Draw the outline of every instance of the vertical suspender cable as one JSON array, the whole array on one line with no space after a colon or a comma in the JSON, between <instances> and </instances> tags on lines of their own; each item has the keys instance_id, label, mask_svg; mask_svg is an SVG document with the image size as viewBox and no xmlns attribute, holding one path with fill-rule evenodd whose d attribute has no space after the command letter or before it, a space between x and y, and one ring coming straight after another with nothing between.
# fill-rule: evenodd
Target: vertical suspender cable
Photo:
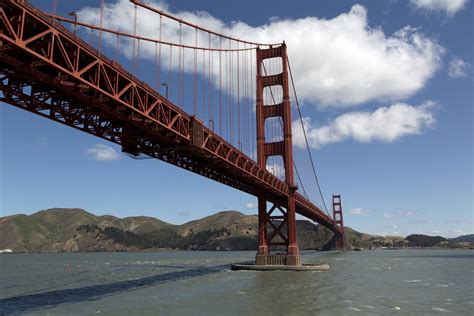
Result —
<instances>
[{"instance_id":1,"label":"vertical suspender cable","mask_svg":"<svg viewBox=\"0 0 474 316\"><path fill-rule=\"evenodd\" d=\"M222 37L219 37L220 44L219 59L219 133L222 137L222 50Z\"/></svg>"},{"instance_id":2,"label":"vertical suspender cable","mask_svg":"<svg viewBox=\"0 0 474 316\"><path fill-rule=\"evenodd\" d=\"M186 49L187 48L183 47L182 60L182 66L181 85L181 97L182 107L184 110L185 104L184 94L185 88L185 66L184 62L185 62Z\"/></svg>"},{"instance_id":3,"label":"vertical suspender cable","mask_svg":"<svg viewBox=\"0 0 474 316\"><path fill-rule=\"evenodd\" d=\"M230 99L231 107L230 105L231 115L230 125L231 133L230 137L231 139L231 143L233 146L234 130L234 110L233 106L234 102L234 96L233 77L233 52L231 52L230 55ZM229 40L229 45L231 44Z\"/></svg>"},{"instance_id":4,"label":"vertical suspender cable","mask_svg":"<svg viewBox=\"0 0 474 316\"><path fill-rule=\"evenodd\" d=\"M136 36L135 38L137 31L137 7L135 4L134 9L134 23L133 34L134 36L133 41L132 60L132 66L133 70L135 70L136 48Z\"/></svg>"},{"instance_id":5,"label":"vertical suspender cable","mask_svg":"<svg viewBox=\"0 0 474 316\"><path fill-rule=\"evenodd\" d=\"M292 74L290 63L288 57L287 58L288 68L290 75L291 82L293 89L294 94L300 120L306 145L312 168L313 174L315 178L322 201L327 214L330 216L329 213L326 203L323 196L318 177L316 171L315 164L312 156L307 137L302 116L298 98L295 87L294 80Z\"/></svg>"},{"instance_id":6,"label":"vertical suspender cable","mask_svg":"<svg viewBox=\"0 0 474 316\"><path fill-rule=\"evenodd\" d=\"M161 59L162 53L162 46L161 42L162 38L162 15L160 15L159 30L159 38L160 42L158 45L158 65L157 76L158 88L157 88L158 90L161 84L161 71L162 57Z\"/></svg>"},{"instance_id":7,"label":"vertical suspender cable","mask_svg":"<svg viewBox=\"0 0 474 316\"><path fill-rule=\"evenodd\" d=\"M104 0L100 0L100 28L102 29L103 23ZM99 42L98 47L99 51L101 50L102 46L102 30L100 30L99 31Z\"/></svg>"},{"instance_id":8,"label":"vertical suspender cable","mask_svg":"<svg viewBox=\"0 0 474 316\"><path fill-rule=\"evenodd\" d=\"M251 120L252 114L252 103L251 98L252 92L250 87L252 78L249 70L250 64L251 52L253 51L246 51L246 85L247 89L246 98L247 107L246 105L247 117L247 125L246 129L247 131L247 154L250 158L250 153L252 152L251 141L251 131L252 125L253 125Z\"/></svg>"},{"instance_id":9,"label":"vertical suspender cable","mask_svg":"<svg viewBox=\"0 0 474 316\"><path fill-rule=\"evenodd\" d=\"M256 120L255 114L256 108L256 92L254 84L255 81L256 83L256 78L254 74L255 70L256 70L254 66L254 61L256 58L256 56L254 56L254 51L256 55L256 49L255 49L251 51L250 62L250 71L251 87L250 85L251 93L251 100L252 106L251 111L252 125L251 123L252 129L251 131L252 133L251 137L252 141L252 157L255 162L256 158L256 148L255 144L256 140L255 134L256 124L252 124L257 121Z\"/></svg>"},{"instance_id":10,"label":"vertical suspender cable","mask_svg":"<svg viewBox=\"0 0 474 316\"><path fill-rule=\"evenodd\" d=\"M117 62L118 58L118 52L119 40L119 36L117 33L116 35L115 50L114 54L114 58Z\"/></svg>"},{"instance_id":11,"label":"vertical suspender cable","mask_svg":"<svg viewBox=\"0 0 474 316\"><path fill-rule=\"evenodd\" d=\"M154 58L155 64L155 83L157 92L159 90L160 82L159 74L158 63L159 63L158 58L158 45L159 44L155 43L154 54L155 54Z\"/></svg>"},{"instance_id":12,"label":"vertical suspender cable","mask_svg":"<svg viewBox=\"0 0 474 316\"><path fill-rule=\"evenodd\" d=\"M296 171L297 176L298 180L301 184L302 189L305 197L308 199L310 199L309 198L306 192L304 185L302 181L296 165L294 160L293 162L293 166ZM269 91L270 89L271 98L273 99L273 103L275 103L275 97L274 97L272 89L270 87ZM264 74L267 75L267 71L264 63L262 63L263 69ZM282 127L282 131L283 129L283 123L280 117L279 121ZM291 70L290 73L291 75ZM327 213L327 208L326 211Z\"/></svg>"},{"instance_id":13,"label":"vertical suspender cable","mask_svg":"<svg viewBox=\"0 0 474 316\"><path fill-rule=\"evenodd\" d=\"M179 23L179 43L178 60L179 58L178 65L178 83L177 81L178 89L178 104L182 109L183 104L182 103L181 96L181 92L182 88L181 86L182 68L182 45L181 47L182 41L182 25L183 24Z\"/></svg>"},{"instance_id":14,"label":"vertical suspender cable","mask_svg":"<svg viewBox=\"0 0 474 316\"><path fill-rule=\"evenodd\" d=\"M203 49L202 54L202 94L202 111L203 115L202 118L204 122L206 120L205 111L205 71L205 52Z\"/></svg>"},{"instance_id":15,"label":"vertical suspender cable","mask_svg":"<svg viewBox=\"0 0 474 316\"><path fill-rule=\"evenodd\" d=\"M135 72L138 76L139 70L140 54L140 44L141 42L139 38L137 41L137 52L136 61Z\"/></svg>"},{"instance_id":16,"label":"vertical suspender cable","mask_svg":"<svg viewBox=\"0 0 474 316\"><path fill-rule=\"evenodd\" d=\"M244 51L242 61L243 65L242 82L243 86L242 107L243 135L243 150L245 154L247 151L247 147L248 145L246 135L247 137L247 112L246 101L247 103L246 96L247 88L246 84L247 82L246 61L247 53L248 52ZM246 44L244 44L244 48L248 48Z\"/></svg>"},{"instance_id":17,"label":"vertical suspender cable","mask_svg":"<svg viewBox=\"0 0 474 316\"><path fill-rule=\"evenodd\" d=\"M230 143L230 129L231 123L230 125L231 118L231 114L229 101L230 89L229 81L230 71L230 65L229 60L230 60L229 56L230 52L226 50L226 71L225 69L226 75L226 109L227 113L226 117L227 125L226 123L227 129L227 139ZM229 40L229 50L230 48L230 38Z\"/></svg>"},{"instance_id":18,"label":"vertical suspender cable","mask_svg":"<svg viewBox=\"0 0 474 316\"><path fill-rule=\"evenodd\" d=\"M172 56L173 52L172 47L173 46L169 45L169 65L168 76L167 89L169 89L170 84L171 86L172 72ZM166 95L167 98L169 98L169 95Z\"/></svg>"},{"instance_id":19,"label":"vertical suspender cable","mask_svg":"<svg viewBox=\"0 0 474 316\"><path fill-rule=\"evenodd\" d=\"M92 45L93 43L93 30L91 27L90 31L87 36L87 41L90 46L94 46Z\"/></svg>"},{"instance_id":20,"label":"vertical suspender cable","mask_svg":"<svg viewBox=\"0 0 474 316\"><path fill-rule=\"evenodd\" d=\"M240 63L239 58L240 56L239 51L236 52L237 56L237 115L237 128L238 138L237 136L238 142L238 147L242 152L242 147L240 135ZM237 49L239 49L239 42L237 42Z\"/></svg>"},{"instance_id":21,"label":"vertical suspender cable","mask_svg":"<svg viewBox=\"0 0 474 316\"><path fill-rule=\"evenodd\" d=\"M197 51L198 50L194 49L194 66L193 85L193 114L196 115L197 115ZM195 46L197 46L197 28L195 28Z\"/></svg>"},{"instance_id":22,"label":"vertical suspender cable","mask_svg":"<svg viewBox=\"0 0 474 316\"><path fill-rule=\"evenodd\" d=\"M211 86L211 107L212 113L213 127L213 131L217 131L218 127L217 124L218 116L217 111L216 90L215 88L216 84L215 84L217 79L216 77L216 73L217 69L214 67L218 67L216 65L216 55L214 50L212 51L211 66L211 76L212 80L211 81L212 85Z\"/></svg>"},{"instance_id":23,"label":"vertical suspender cable","mask_svg":"<svg viewBox=\"0 0 474 316\"><path fill-rule=\"evenodd\" d=\"M57 7L57 0L53 0L52 3L52 14L55 15L56 15Z\"/></svg>"},{"instance_id":24,"label":"vertical suspender cable","mask_svg":"<svg viewBox=\"0 0 474 316\"><path fill-rule=\"evenodd\" d=\"M181 107L184 109L185 104L184 99L185 82L184 79L184 70L185 66L184 64L185 58L185 54L186 52L185 47L182 47L181 62L181 84L180 82L181 89L181 96L180 94L181 102ZM181 30L181 23L180 26L180 34L182 33ZM181 35L180 38L182 37Z\"/></svg>"},{"instance_id":25,"label":"vertical suspender cable","mask_svg":"<svg viewBox=\"0 0 474 316\"><path fill-rule=\"evenodd\" d=\"M208 77L206 81L208 82L208 124L209 128L213 129L211 125L212 120L211 105L211 52L209 49L208 56ZM208 46L210 49L211 45L211 35L212 34L208 33Z\"/></svg>"},{"instance_id":26,"label":"vertical suspender cable","mask_svg":"<svg viewBox=\"0 0 474 316\"><path fill-rule=\"evenodd\" d=\"M160 82L159 84L158 65L158 47L157 43L155 43L154 52L154 57L155 75L155 86L157 91L158 91Z\"/></svg>"}]
</instances>

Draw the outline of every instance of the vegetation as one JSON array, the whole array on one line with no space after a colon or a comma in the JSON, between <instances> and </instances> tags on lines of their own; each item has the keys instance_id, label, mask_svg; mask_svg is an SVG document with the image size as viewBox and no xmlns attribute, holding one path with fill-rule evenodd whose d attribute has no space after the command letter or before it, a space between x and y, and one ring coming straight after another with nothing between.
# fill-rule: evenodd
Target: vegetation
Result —
<instances>
[{"instance_id":1,"label":"vegetation","mask_svg":"<svg viewBox=\"0 0 474 316\"><path fill-rule=\"evenodd\" d=\"M124 231L118 228L114 227L106 227L103 229L95 224L85 224L87 225L82 225L77 228L77 231L80 232L92 233L94 232L102 235L106 238L110 239L117 243L127 246L134 246L140 249L144 249L152 247L152 243L145 238L139 236L129 231Z\"/></svg>"},{"instance_id":2,"label":"vegetation","mask_svg":"<svg viewBox=\"0 0 474 316\"><path fill-rule=\"evenodd\" d=\"M110 215L97 216L80 209L50 209L30 215L17 215L0 218L0 249L11 249L15 252L53 252L76 251L133 251L149 249L210 250L256 250L258 243L258 218L254 215L245 215L236 211L226 211L180 225L172 225L151 217L130 217L121 219ZM345 231L346 240L352 247L362 249L385 248L424 247L471 248L474 235L470 235L448 240L439 236L411 235L406 238L398 236L376 236L357 232L346 226ZM317 249L322 250L331 249L334 245L333 233L322 226L303 220L297 220L297 238L300 249Z\"/></svg>"},{"instance_id":3,"label":"vegetation","mask_svg":"<svg viewBox=\"0 0 474 316\"><path fill-rule=\"evenodd\" d=\"M216 239L227 236L229 232L227 228L223 227L222 228L213 230L209 229L195 233L192 230L190 234L184 236L180 235L174 230L170 228L158 230L142 236L151 243L152 247L159 248L184 249L185 250L204 250L204 248L208 248L208 245L214 243Z\"/></svg>"},{"instance_id":4,"label":"vegetation","mask_svg":"<svg viewBox=\"0 0 474 316\"><path fill-rule=\"evenodd\" d=\"M469 243L474 244L474 234L468 234L470 235L466 235L454 238L449 239L449 242L452 243L458 243L465 242Z\"/></svg>"},{"instance_id":5,"label":"vegetation","mask_svg":"<svg viewBox=\"0 0 474 316\"><path fill-rule=\"evenodd\" d=\"M86 224L78 227L76 232L80 233L93 234L97 236L101 236L103 240L111 240L116 243L129 247L135 247L139 249L159 248L189 250L215 250L217 246L209 246L212 245L217 245L217 239L228 235L228 231L225 227L218 229L201 231L195 234L193 232L186 236L178 235L174 229L170 228L166 228L145 234L141 236L129 231L124 231L115 227L108 227L102 228L95 224Z\"/></svg>"},{"instance_id":6,"label":"vegetation","mask_svg":"<svg viewBox=\"0 0 474 316\"><path fill-rule=\"evenodd\" d=\"M432 247L437 245L441 243L442 242L447 241L447 239L440 236L430 236L418 234L414 234L406 237L406 238L409 242L410 247Z\"/></svg>"}]
</instances>

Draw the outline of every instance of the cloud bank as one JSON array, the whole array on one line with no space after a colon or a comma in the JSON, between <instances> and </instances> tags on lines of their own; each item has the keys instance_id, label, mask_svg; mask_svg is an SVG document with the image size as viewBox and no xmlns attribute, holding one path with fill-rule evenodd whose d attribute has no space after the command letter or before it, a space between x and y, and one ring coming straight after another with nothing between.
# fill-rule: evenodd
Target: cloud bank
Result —
<instances>
[{"instance_id":1,"label":"cloud bank","mask_svg":"<svg viewBox=\"0 0 474 316\"><path fill-rule=\"evenodd\" d=\"M310 118L306 116L303 120L308 139L310 148L319 148L326 145L351 139L361 143L369 143L375 141L379 141L387 143L393 142L407 135L419 134L426 128L433 126L436 122L433 111L436 105L433 101L427 101L418 106L414 106L404 103L396 103L388 107L381 107L373 112L352 112L341 115L332 121L320 127L314 126ZM292 122L293 138L293 144L301 148L305 148L305 144L304 137L300 121L298 120Z\"/></svg>"},{"instance_id":2,"label":"cloud bank","mask_svg":"<svg viewBox=\"0 0 474 316\"><path fill-rule=\"evenodd\" d=\"M456 13L464 8L468 2L468 0L410 0L410 4L419 9L430 11L437 11L446 13L446 15L450 16L454 16Z\"/></svg>"},{"instance_id":3,"label":"cloud bank","mask_svg":"<svg viewBox=\"0 0 474 316\"><path fill-rule=\"evenodd\" d=\"M368 213L368 211L361 208L354 208L356 209L352 209L349 211L351 215L359 216L360 215L364 215Z\"/></svg>"},{"instance_id":4,"label":"cloud bank","mask_svg":"<svg viewBox=\"0 0 474 316\"><path fill-rule=\"evenodd\" d=\"M253 203L249 202L250 203L246 203L245 206L247 209L254 209L258 207L258 204L257 203Z\"/></svg>"},{"instance_id":5,"label":"cloud bank","mask_svg":"<svg viewBox=\"0 0 474 316\"><path fill-rule=\"evenodd\" d=\"M119 155L115 150L115 149L106 145L102 144L96 144L90 148L86 151L86 156L90 159L98 161L112 161L117 160L119 159Z\"/></svg>"},{"instance_id":6,"label":"cloud bank","mask_svg":"<svg viewBox=\"0 0 474 316\"><path fill-rule=\"evenodd\" d=\"M224 34L253 41L271 43L286 41L288 46L290 62L295 78L298 94L301 101L314 104L320 107L349 107L375 100L399 100L409 97L421 89L439 68L444 49L434 40L421 33L419 29L409 26L405 26L393 34L385 34L381 28L370 26L368 22L368 11L364 6L354 5L349 12L343 13L331 19L308 17L300 19L272 19L266 24L254 27L239 21L227 24L205 12L180 11L171 13L189 21ZM134 9L128 0L119 0L105 5L103 26L133 34L133 24ZM138 12L137 35L159 38L159 16L148 11L139 8ZM179 27L177 23L169 23L163 18L162 40L178 42ZM99 25L99 8L84 8L78 12L79 19L84 22ZM142 43L139 55L152 61L155 57L155 45ZM195 44L195 34L193 30L183 28L182 43ZM132 51L132 41L122 40L118 48L131 59ZM184 57L185 71L192 72L194 56L190 51ZM155 7L170 11L166 2L146 1ZM115 47L115 36L104 35L104 39L111 47ZM197 44L208 46L208 37L199 35ZM217 73L219 68L215 66L211 73L215 86L218 86ZM168 48L162 50L163 60L168 60ZM212 40L212 45L218 47L219 43L217 38ZM212 63L217 66L218 58L217 53ZM198 58L198 71L202 70L200 58ZM178 69L177 62L171 68Z\"/></svg>"},{"instance_id":7,"label":"cloud bank","mask_svg":"<svg viewBox=\"0 0 474 316\"><path fill-rule=\"evenodd\" d=\"M449 77L454 79L457 78L461 78L468 77L472 66L469 62L467 62L460 58L456 57L453 57L449 63L448 69L448 73Z\"/></svg>"},{"instance_id":8,"label":"cloud bank","mask_svg":"<svg viewBox=\"0 0 474 316\"><path fill-rule=\"evenodd\" d=\"M391 218L402 217L406 217L414 215L414 213L410 211L397 211L393 212L385 212L384 215L385 218Z\"/></svg>"}]
</instances>

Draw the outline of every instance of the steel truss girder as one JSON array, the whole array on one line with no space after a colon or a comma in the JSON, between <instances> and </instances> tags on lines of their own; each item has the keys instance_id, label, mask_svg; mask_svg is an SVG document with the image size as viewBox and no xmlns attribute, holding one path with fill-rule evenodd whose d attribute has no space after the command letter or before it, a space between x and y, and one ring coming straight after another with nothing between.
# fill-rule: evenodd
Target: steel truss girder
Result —
<instances>
[{"instance_id":1,"label":"steel truss girder","mask_svg":"<svg viewBox=\"0 0 474 316\"><path fill-rule=\"evenodd\" d=\"M133 155L143 154L157 158L254 195L265 193L269 200L284 207L289 191L288 185L260 166L237 149L163 97L146 84L129 73L116 62L107 58L58 23L54 23L39 10L21 0L5 0L0 3L0 70L2 101L97 136L122 145L124 149L134 148ZM339 229L333 220L308 200L296 192L295 196L297 212L332 229L337 233ZM202 142L193 143L194 134L191 126L195 120L196 131L202 134ZM128 141L134 142L131 147Z\"/></svg>"}]
</instances>

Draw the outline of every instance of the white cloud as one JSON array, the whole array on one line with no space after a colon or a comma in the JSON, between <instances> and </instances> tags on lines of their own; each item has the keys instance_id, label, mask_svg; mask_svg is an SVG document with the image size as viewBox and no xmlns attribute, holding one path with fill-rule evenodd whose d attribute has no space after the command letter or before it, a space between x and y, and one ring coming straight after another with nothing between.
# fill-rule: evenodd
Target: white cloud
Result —
<instances>
[{"instance_id":1,"label":"white cloud","mask_svg":"<svg viewBox=\"0 0 474 316\"><path fill-rule=\"evenodd\" d=\"M266 169L275 176L281 179L283 179L285 176L285 169L282 165L281 163L277 162L270 164L269 162L266 166Z\"/></svg>"},{"instance_id":2,"label":"white cloud","mask_svg":"<svg viewBox=\"0 0 474 316\"><path fill-rule=\"evenodd\" d=\"M324 107L348 107L374 100L398 100L411 96L422 88L438 69L444 50L436 41L426 36L417 29L410 26L404 27L392 34L385 34L381 28L369 26L368 21L367 9L360 5L354 5L349 12L343 13L331 19L312 17L297 19L272 19L266 24L254 27L238 21L229 25L205 12L171 11L165 2L148 1L152 6L162 9L189 21L224 34L253 41L269 43L278 43L285 40L288 46L289 56L300 100L306 103L314 103ZM128 0L118 0L105 5L103 26L132 34L134 11ZM158 38L158 15L139 8L138 13L137 33L144 36ZM163 18L162 40L178 42L179 25ZM98 8L84 8L78 12L79 20L98 25L100 16ZM142 42L140 48L140 57L155 60L155 45ZM194 45L195 41L194 29L182 28L182 43ZM133 49L131 40L122 39L119 46L123 54L131 58ZM194 53L188 50L184 58L185 71L194 72ZM103 37L111 47L115 47L115 37L104 33ZM208 45L208 36L198 35L198 45ZM213 67L214 85L218 85L218 67ZM168 61L168 48L162 50L163 61ZM219 48L219 40L211 37L211 45ZM175 54L172 68L177 69L179 65ZM198 58L198 71L201 71L201 58ZM218 55L216 54L213 64L218 65ZM222 68L227 69L224 60Z\"/></svg>"},{"instance_id":3,"label":"white cloud","mask_svg":"<svg viewBox=\"0 0 474 316\"><path fill-rule=\"evenodd\" d=\"M434 11L445 12L449 16L454 16L456 13L464 8L468 2L468 0L410 0L410 4L419 9L430 11Z\"/></svg>"},{"instance_id":4,"label":"white cloud","mask_svg":"<svg viewBox=\"0 0 474 316\"><path fill-rule=\"evenodd\" d=\"M392 225L393 230L394 229L398 229L398 225L394 225L396 224Z\"/></svg>"},{"instance_id":5,"label":"white cloud","mask_svg":"<svg viewBox=\"0 0 474 316\"><path fill-rule=\"evenodd\" d=\"M364 210L360 208L354 208L356 209L351 209L350 212L351 215L363 215L368 213L368 211L366 210Z\"/></svg>"},{"instance_id":6,"label":"white cloud","mask_svg":"<svg viewBox=\"0 0 474 316\"><path fill-rule=\"evenodd\" d=\"M466 230L458 228L459 229L454 229L446 231L443 233L441 235L448 238L453 238L465 235L473 234L474 232L472 229Z\"/></svg>"},{"instance_id":7,"label":"white cloud","mask_svg":"<svg viewBox=\"0 0 474 316\"><path fill-rule=\"evenodd\" d=\"M246 203L245 207L248 209L254 209L258 207L257 203L252 203L248 202L250 203Z\"/></svg>"},{"instance_id":8,"label":"white cloud","mask_svg":"<svg viewBox=\"0 0 474 316\"><path fill-rule=\"evenodd\" d=\"M450 78L460 78L467 77L471 68L471 63L467 62L460 58L455 57L454 56L449 63L448 70L448 74Z\"/></svg>"},{"instance_id":9,"label":"white cloud","mask_svg":"<svg viewBox=\"0 0 474 316\"><path fill-rule=\"evenodd\" d=\"M414 215L414 213L410 211L398 211L394 212L385 212L384 215L385 219L386 218L405 217Z\"/></svg>"},{"instance_id":10,"label":"white cloud","mask_svg":"<svg viewBox=\"0 0 474 316\"><path fill-rule=\"evenodd\" d=\"M180 210L182 211L178 211L177 214L178 216L185 217L189 216L193 213L189 210Z\"/></svg>"},{"instance_id":11,"label":"white cloud","mask_svg":"<svg viewBox=\"0 0 474 316\"><path fill-rule=\"evenodd\" d=\"M350 139L363 143L369 143L373 141L393 142L407 135L420 134L425 128L433 126L436 121L432 111L436 104L431 101L427 101L418 106L414 106L403 103L397 103L387 107L381 107L373 112L354 112L343 114L327 124L320 127L313 126L310 118L306 117L303 120L310 147L314 148L318 148L331 143L339 142ZM305 143L300 121L294 121L292 126L293 134L293 143L300 148L305 148Z\"/></svg>"},{"instance_id":12,"label":"white cloud","mask_svg":"<svg viewBox=\"0 0 474 316\"><path fill-rule=\"evenodd\" d=\"M96 160L99 161L109 161L118 160L119 156L117 152L111 147L107 146L103 144L96 144L90 148L86 151L86 156L90 159Z\"/></svg>"},{"instance_id":13,"label":"white cloud","mask_svg":"<svg viewBox=\"0 0 474 316\"><path fill-rule=\"evenodd\" d=\"M461 229L458 229L454 230L454 233L456 234L463 235L467 233Z\"/></svg>"},{"instance_id":14,"label":"white cloud","mask_svg":"<svg viewBox=\"0 0 474 316\"><path fill-rule=\"evenodd\" d=\"M400 232L396 231L391 231L393 232L386 232L376 233L376 235L383 236L401 236Z\"/></svg>"}]
</instances>

